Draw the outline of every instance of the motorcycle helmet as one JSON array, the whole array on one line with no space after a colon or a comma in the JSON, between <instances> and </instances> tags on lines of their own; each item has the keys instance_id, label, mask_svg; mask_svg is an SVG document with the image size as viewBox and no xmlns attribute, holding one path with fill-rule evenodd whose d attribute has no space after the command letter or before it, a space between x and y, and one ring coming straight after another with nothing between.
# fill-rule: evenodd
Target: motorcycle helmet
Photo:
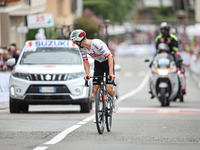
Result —
<instances>
[{"instance_id":1,"label":"motorcycle helmet","mask_svg":"<svg viewBox=\"0 0 200 150\"><path fill-rule=\"evenodd\" d=\"M169 32L168 33L170 32L170 26L166 23L168 22L162 22L160 26L160 31L162 32L163 29Z\"/></svg>"},{"instance_id":2,"label":"motorcycle helmet","mask_svg":"<svg viewBox=\"0 0 200 150\"><path fill-rule=\"evenodd\" d=\"M159 53L160 51L164 51L169 52L169 46L168 45L164 43L160 43L158 46Z\"/></svg>"},{"instance_id":3,"label":"motorcycle helmet","mask_svg":"<svg viewBox=\"0 0 200 150\"><path fill-rule=\"evenodd\" d=\"M83 30L79 29L76 29L78 30L74 30L71 34L70 37L73 43L79 42L83 42L81 41L84 40L86 36L86 34Z\"/></svg>"}]
</instances>

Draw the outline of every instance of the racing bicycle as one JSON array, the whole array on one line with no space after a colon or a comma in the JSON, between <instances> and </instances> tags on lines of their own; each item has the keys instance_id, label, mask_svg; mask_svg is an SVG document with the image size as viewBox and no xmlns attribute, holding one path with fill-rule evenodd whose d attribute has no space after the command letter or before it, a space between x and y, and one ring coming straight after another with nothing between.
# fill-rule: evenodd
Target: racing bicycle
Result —
<instances>
[{"instance_id":1,"label":"racing bicycle","mask_svg":"<svg viewBox=\"0 0 200 150\"><path fill-rule=\"evenodd\" d=\"M107 131L110 132L112 123L113 104L113 103L111 95L108 94L106 90L106 76L94 76L89 78L101 78L100 87L97 92L96 99L95 113L96 119L96 123L97 129L99 134L101 134L105 131L104 130L106 124ZM88 86L88 81L85 81L85 85ZM113 85L116 86L116 85L113 81ZM111 79L111 76L110 77Z\"/></svg>"}]
</instances>

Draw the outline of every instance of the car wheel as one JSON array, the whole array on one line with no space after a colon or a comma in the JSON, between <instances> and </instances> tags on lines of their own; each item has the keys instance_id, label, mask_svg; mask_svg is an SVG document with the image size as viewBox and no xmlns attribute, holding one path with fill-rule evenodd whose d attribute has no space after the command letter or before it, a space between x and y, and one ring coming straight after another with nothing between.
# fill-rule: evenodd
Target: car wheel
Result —
<instances>
[{"instance_id":1,"label":"car wheel","mask_svg":"<svg viewBox=\"0 0 200 150\"><path fill-rule=\"evenodd\" d=\"M88 99L88 102L84 104L82 104L80 105L81 109L81 113L89 113L90 111L90 103Z\"/></svg>"},{"instance_id":2,"label":"car wheel","mask_svg":"<svg viewBox=\"0 0 200 150\"><path fill-rule=\"evenodd\" d=\"M92 100L90 103L90 110L92 110Z\"/></svg>"},{"instance_id":3,"label":"car wheel","mask_svg":"<svg viewBox=\"0 0 200 150\"><path fill-rule=\"evenodd\" d=\"M9 103L10 105L9 110L10 108L10 113L20 113L20 109L19 104L12 102L11 98L10 97L10 102Z\"/></svg>"}]
</instances>

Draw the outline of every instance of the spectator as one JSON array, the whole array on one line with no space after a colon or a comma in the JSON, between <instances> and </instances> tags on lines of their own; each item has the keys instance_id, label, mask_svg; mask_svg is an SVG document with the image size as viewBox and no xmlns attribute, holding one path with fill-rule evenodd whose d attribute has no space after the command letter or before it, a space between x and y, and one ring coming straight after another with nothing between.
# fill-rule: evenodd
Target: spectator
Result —
<instances>
[{"instance_id":1,"label":"spectator","mask_svg":"<svg viewBox=\"0 0 200 150\"><path fill-rule=\"evenodd\" d=\"M2 58L3 53L3 49L0 49L0 70L2 70L3 64L3 56Z\"/></svg>"},{"instance_id":2,"label":"spectator","mask_svg":"<svg viewBox=\"0 0 200 150\"><path fill-rule=\"evenodd\" d=\"M35 40L46 40L45 31L43 28L40 28L38 32L35 36Z\"/></svg>"},{"instance_id":3,"label":"spectator","mask_svg":"<svg viewBox=\"0 0 200 150\"><path fill-rule=\"evenodd\" d=\"M1 58L0 63L1 65L0 70L2 71L6 71L8 69L7 65L8 51L9 50L6 50L0 49L0 60ZM3 52L3 53L2 54L2 52ZM1 55L2 55L2 56L1 57Z\"/></svg>"},{"instance_id":4,"label":"spectator","mask_svg":"<svg viewBox=\"0 0 200 150\"><path fill-rule=\"evenodd\" d=\"M17 62L20 54L20 50L19 49L18 51L15 43L12 43L9 47L10 55L9 53L8 59L11 58L15 58L16 62Z\"/></svg>"}]
</instances>

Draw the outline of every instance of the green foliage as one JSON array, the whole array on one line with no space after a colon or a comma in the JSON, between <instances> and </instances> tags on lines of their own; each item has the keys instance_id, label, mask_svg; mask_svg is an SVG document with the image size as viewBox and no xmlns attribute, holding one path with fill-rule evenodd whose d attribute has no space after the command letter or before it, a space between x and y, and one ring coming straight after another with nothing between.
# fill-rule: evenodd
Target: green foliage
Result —
<instances>
[{"instance_id":1,"label":"green foliage","mask_svg":"<svg viewBox=\"0 0 200 150\"><path fill-rule=\"evenodd\" d=\"M104 20L105 19L109 19L111 22L112 23L117 22L121 23L125 20L127 16L134 7L135 5L135 0L84 0L83 5L84 5L84 9L88 8L95 12L96 15L98 16L102 16Z\"/></svg>"},{"instance_id":2,"label":"green foliage","mask_svg":"<svg viewBox=\"0 0 200 150\"><path fill-rule=\"evenodd\" d=\"M26 35L26 40L35 40L35 36L38 32L38 29L29 29L29 31Z\"/></svg>"},{"instance_id":3,"label":"green foliage","mask_svg":"<svg viewBox=\"0 0 200 150\"><path fill-rule=\"evenodd\" d=\"M173 14L172 7L149 7L148 10L151 14L153 19L156 20L166 20L164 19L176 20L176 18Z\"/></svg>"},{"instance_id":4,"label":"green foliage","mask_svg":"<svg viewBox=\"0 0 200 150\"><path fill-rule=\"evenodd\" d=\"M98 33L98 23L95 22L88 16L85 15L80 18L75 21L77 22L79 26L78 28L79 28L85 31L87 35L86 35L88 39L90 39L94 38L94 33Z\"/></svg>"}]
</instances>

